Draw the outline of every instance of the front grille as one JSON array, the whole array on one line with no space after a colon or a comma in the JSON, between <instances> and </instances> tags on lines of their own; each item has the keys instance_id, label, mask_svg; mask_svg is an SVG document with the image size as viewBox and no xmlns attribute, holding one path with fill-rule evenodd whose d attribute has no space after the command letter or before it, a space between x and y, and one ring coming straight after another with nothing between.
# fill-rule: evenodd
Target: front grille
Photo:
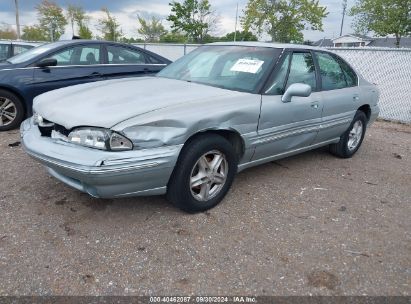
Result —
<instances>
[{"instance_id":1,"label":"front grille","mask_svg":"<svg viewBox=\"0 0 411 304\"><path fill-rule=\"evenodd\" d=\"M67 129L63 126L57 124L51 123L46 125L40 126L39 124L39 129L42 136L45 137L51 137L51 135L53 130L67 137L69 136L70 130Z\"/></svg>"},{"instance_id":2,"label":"front grille","mask_svg":"<svg viewBox=\"0 0 411 304\"><path fill-rule=\"evenodd\" d=\"M54 130L67 137L68 137L68 136L70 132L71 131L67 129L63 126L56 124L54 126Z\"/></svg>"},{"instance_id":3,"label":"front grille","mask_svg":"<svg viewBox=\"0 0 411 304\"><path fill-rule=\"evenodd\" d=\"M52 130L54 129L54 126L40 126L39 124L39 129L42 136L45 137L51 137Z\"/></svg>"}]
</instances>

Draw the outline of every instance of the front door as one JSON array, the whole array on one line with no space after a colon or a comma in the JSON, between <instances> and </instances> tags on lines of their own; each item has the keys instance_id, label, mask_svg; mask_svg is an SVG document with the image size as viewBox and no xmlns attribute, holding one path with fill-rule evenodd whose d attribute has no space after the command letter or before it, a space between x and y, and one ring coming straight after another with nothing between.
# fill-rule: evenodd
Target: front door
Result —
<instances>
[{"instance_id":1,"label":"front door","mask_svg":"<svg viewBox=\"0 0 411 304\"><path fill-rule=\"evenodd\" d=\"M271 78L262 96L261 114L259 123L255 154L253 158L255 160L268 157L295 150L311 145L314 141L319 129L321 122L321 116L323 105L321 93L317 91L317 79L315 66L312 53L308 51L297 51L284 54L280 67L277 71ZM308 97L292 97L291 102L284 103L281 99L285 91L290 85L295 83L302 83L310 85L312 89L312 94Z\"/></svg>"},{"instance_id":2,"label":"front door","mask_svg":"<svg viewBox=\"0 0 411 304\"><path fill-rule=\"evenodd\" d=\"M35 68L33 84L31 90L33 96L52 90L73 85L97 81L104 79L103 72L103 68L101 64L101 49L100 44L86 44L84 45L77 45L61 50L54 54L47 56L47 58L53 58L57 60L57 66L42 68Z\"/></svg>"}]
</instances>

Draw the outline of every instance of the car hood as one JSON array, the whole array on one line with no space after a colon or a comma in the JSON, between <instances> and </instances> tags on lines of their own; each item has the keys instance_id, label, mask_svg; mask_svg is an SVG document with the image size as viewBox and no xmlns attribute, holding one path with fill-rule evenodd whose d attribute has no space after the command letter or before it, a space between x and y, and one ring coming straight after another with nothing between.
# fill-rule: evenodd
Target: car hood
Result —
<instances>
[{"instance_id":1,"label":"car hood","mask_svg":"<svg viewBox=\"0 0 411 304\"><path fill-rule=\"evenodd\" d=\"M43 94L35 98L33 107L34 111L48 120L63 126L68 129L80 126L89 126L111 128L119 123L142 114L177 105L186 104L191 107L193 103L209 101L222 96L231 97L242 93L194 83L157 77L139 77L96 82L68 87Z\"/></svg>"},{"instance_id":2,"label":"car hood","mask_svg":"<svg viewBox=\"0 0 411 304\"><path fill-rule=\"evenodd\" d=\"M14 65L9 63L5 61L1 61L0 64L0 70L2 69L6 69L13 68L14 66Z\"/></svg>"}]
</instances>

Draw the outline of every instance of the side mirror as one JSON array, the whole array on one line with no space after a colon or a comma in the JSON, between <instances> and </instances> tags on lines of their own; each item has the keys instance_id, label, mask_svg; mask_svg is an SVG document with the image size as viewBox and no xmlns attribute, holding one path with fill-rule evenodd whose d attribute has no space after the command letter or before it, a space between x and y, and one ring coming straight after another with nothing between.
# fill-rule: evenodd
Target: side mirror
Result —
<instances>
[{"instance_id":1,"label":"side mirror","mask_svg":"<svg viewBox=\"0 0 411 304\"><path fill-rule=\"evenodd\" d=\"M57 66L57 60L53 58L47 58L43 59L35 65L38 67L43 68L53 66Z\"/></svg>"},{"instance_id":2,"label":"side mirror","mask_svg":"<svg viewBox=\"0 0 411 304\"><path fill-rule=\"evenodd\" d=\"M287 89L282 97L282 102L287 103L287 102L291 102L292 97L295 96L303 97L307 97L311 95L312 89L309 85L301 83L295 83L291 85L290 85L288 89Z\"/></svg>"}]
</instances>

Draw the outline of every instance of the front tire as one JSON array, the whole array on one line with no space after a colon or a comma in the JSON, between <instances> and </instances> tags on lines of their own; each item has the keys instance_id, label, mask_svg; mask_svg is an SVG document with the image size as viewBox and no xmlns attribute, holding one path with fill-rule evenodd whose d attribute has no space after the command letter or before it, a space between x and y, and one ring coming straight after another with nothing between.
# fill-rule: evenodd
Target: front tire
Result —
<instances>
[{"instance_id":1,"label":"front tire","mask_svg":"<svg viewBox=\"0 0 411 304\"><path fill-rule=\"evenodd\" d=\"M0 90L0 131L6 131L14 129L18 127L22 121L24 117L24 109L23 105L21 101L17 96L10 92L4 90Z\"/></svg>"},{"instance_id":2,"label":"front tire","mask_svg":"<svg viewBox=\"0 0 411 304\"><path fill-rule=\"evenodd\" d=\"M175 206L187 212L191 213L204 211L214 207L223 199L230 188L237 170L238 158L231 143L221 136L214 134L205 134L197 137L190 141L184 146L172 175L168 184L167 199L172 202Z\"/></svg>"},{"instance_id":3,"label":"front tire","mask_svg":"<svg viewBox=\"0 0 411 304\"><path fill-rule=\"evenodd\" d=\"M357 111L351 124L347 131L342 135L339 142L335 144L330 144L330 152L335 155L341 158L350 158L357 152L361 145L365 135L368 120L365 114L361 111Z\"/></svg>"}]
</instances>

